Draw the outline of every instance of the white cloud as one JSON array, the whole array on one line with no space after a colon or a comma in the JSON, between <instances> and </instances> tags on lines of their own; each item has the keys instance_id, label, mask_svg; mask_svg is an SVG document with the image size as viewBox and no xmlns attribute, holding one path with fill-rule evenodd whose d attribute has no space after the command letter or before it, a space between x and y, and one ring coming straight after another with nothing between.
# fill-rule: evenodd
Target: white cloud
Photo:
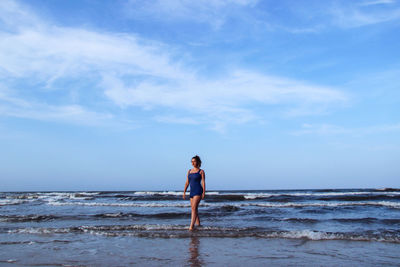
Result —
<instances>
[{"instance_id":1,"label":"white cloud","mask_svg":"<svg viewBox=\"0 0 400 267\"><path fill-rule=\"evenodd\" d=\"M0 116L6 116L20 118L25 118L43 121L48 121L62 123L68 123L78 125L102 127L112 127L125 130L137 128L139 125L133 121L125 120L116 117L112 114L108 113L102 113L89 110L86 108L76 104L54 105L43 103L44 102L30 101L26 100L14 95L9 95L13 92L1 85L0 90Z\"/></svg>"},{"instance_id":2,"label":"white cloud","mask_svg":"<svg viewBox=\"0 0 400 267\"><path fill-rule=\"evenodd\" d=\"M2 0L0 3L0 21L4 26L9 27L13 29L19 29L24 26L35 27L39 27L41 20L35 14L35 13L26 6L22 6L17 2L13 0Z\"/></svg>"},{"instance_id":3,"label":"white cloud","mask_svg":"<svg viewBox=\"0 0 400 267\"><path fill-rule=\"evenodd\" d=\"M369 134L385 133L394 132L400 132L400 123L395 124L376 125L364 127L352 128L335 125L329 124L304 124L301 126L301 130L291 132L292 135L304 135L308 134L325 135L346 135L361 136Z\"/></svg>"},{"instance_id":4,"label":"white cloud","mask_svg":"<svg viewBox=\"0 0 400 267\"><path fill-rule=\"evenodd\" d=\"M199 78L184 78L176 81L172 84L159 85L154 83L145 81L136 85L125 84L119 77L104 75L102 85L106 89L105 94L122 107L131 106L138 106L148 109L163 107L193 114L194 118L202 122L207 121L220 125L234 123L243 123L262 118L252 110L252 105L289 105L291 109L297 109L297 114L284 111L286 115L296 116L322 112L334 105L346 103L348 99L347 95L340 91L325 87L309 85L301 82L279 77L268 76L263 74L241 70L233 71L229 76L216 80L210 80ZM302 114L298 111L302 108Z\"/></svg>"},{"instance_id":5,"label":"white cloud","mask_svg":"<svg viewBox=\"0 0 400 267\"><path fill-rule=\"evenodd\" d=\"M124 10L126 15L129 17L137 19L148 19L150 16L152 19L166 21L170 20L187 21L209 24L216 30L217 30L224 24L228 17L240 14L240 12L234 12L248 6L253 7L257 4L258 0L199 0L195 1L189 0L171 0L167 1L159 0L147 0L143 1L139 0L131 0L126 3Z\"/></svg>"},{"instance_id":6,"label":"white cloud","mask_svg":"<svg viewBox=\"0 0 400 267\"><path fill-rule=\"evenodd\" d=\"M382 23L391 21L395 21L400 19L400 8L388 5L381 8L375 8L371 9L370 6L378 4L378 0L373 2L365 2L363 6L357 5L350 5L337 6L329 11L333 20L332 22L333 24L343 28L353 28L360 27ZM381 0L379 3L383 3Z\"/></svg>"},{"instance_id":7,"label":"white cloud","mask_svg":"<svg viewBox=\"0 0 400 267\"><path fill-rule=\"evenodd\" d=\"M369 1L361 2L360 5L363 6L380 5L389 4L393 4L397 1L393 0L371 0L373 1Z\"/></svg>"},{"instance_id":8,"label":"white cloud","mask_svg":"<svg viewBox=\"0 0 400 267\"><path fill-rule=\"evenodd\" d=\"M319 1L305 5L301 1L294 3L279 2L265 5L268 7L261 9L257 7L258 1L245 0L241 1L235 0L200 0L196 1L184 0L173 0L169 1L157 0L130 0L125 5L124 11L127 17L137 20L148 20L166 22L187 22L208 24L215 30L220 30L229 19L235 19L245 26L240 29L248 29L247 35L256 28L255 33L275 31L284 31L295 34L315 34L337 27L345 29L368 26L398 20L400 16L400 10L395 0L342 1L327 2Z\"/></svg>"},{"instance_id":9,"label":"white cloud","mask_svg":"<svg viewBox=\"0 0 400 267\"><path fill-rule=\"evenodd\" d=\"M139 44L140 40L132 35L104 34L82 29L66 28L53 26L41 31L33 29L24 29L16 33L10 33L4 32L0 33L0 65L3 75L17 78L35 75L40 80L53 81L59 77L74 77L94 71L98 72L119 71L125 68L124 73L140 75L152 75L165 78L179 78L180 72L178 64L172 65L168 63L169 59L165 53L160 52L161 46L143 45Z\"/></svg>"},{"instance_id":10,"label":"white cloud","mask_svg":"<svg viewBox=\"0 0 400 267\"><path fill-rule=\"evenodd\" d=\"M395 0L372 0L370 1L317 1L309 5L303 5L301 1L295 3L291 5L283 6L288 10L280 16L288 18L283 20L279 17L277 20L282 22L274 22L274 14L269 14L268 18L271 25L270 29L277 31L284 31L295 34L314 34L328 31L334 28L349 29L377 25L383 23L397 22L400 18L400 9Z\"/></svg>"},{"instance_id":11,"label":"white cloud","mask_svg":"<svg viewBox=\"0 0 400 267\"><path fill-rule=\"evenodd\" d=\"M80 116L85 121L111 120L113 114L105 112L92 111L85 104L67 103L60 105L40 103L44 99L36 99L33 105L21 97L23 91L15 84L21 80L29 81L31 89L39 92L56 89L55 83L60 80L84 81L97 90L90 91L93 95L89 99L109 99L124 110L130 106L150 110L160 111L164 116L154 116L155 121L165 121L190 124L197 123L205 124L218 131L224 131L225 125L238 124L261 119L254 106L282 106L281 113L291 113L291 115L303 115L323 112L347 102L349 96L338 89L315 85L311 85L306 82L268 75L244 69L233 69L224 76L217 78L201 77L195 70L185 66L183 56L179 57L180 51L161 43L143 39L135 34L102 32L88 29L61 27L41 20L13 1L2 2L4 9L0 10L0 18L6 22L6 30L0 31L0 77L6 82L8 87L15 89L14 98L3 96L3 102L8 102L8 108L2 110L3 115L21 117L55 119L62 117L68 120L79 121ZM31 17L30 23L16 22L12 18L22 12ZM70 90L64 86L62 90Z\"/></svg>"}]
</instances>

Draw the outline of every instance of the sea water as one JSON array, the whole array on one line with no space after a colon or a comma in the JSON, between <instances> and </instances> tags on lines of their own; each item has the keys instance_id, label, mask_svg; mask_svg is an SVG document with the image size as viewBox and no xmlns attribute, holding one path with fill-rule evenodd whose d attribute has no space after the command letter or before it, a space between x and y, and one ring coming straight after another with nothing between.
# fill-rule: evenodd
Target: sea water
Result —
<instances>
[{"instance_id":1,"label":"sea water","mask_svg":"<svg viewBox=\"0 0 400 267\"><path fill-rule=\"evenodd\" d=\"M199 211L201 226L192 231L188 231L190 220L190 205L189 196L183 201L182 191L145 191L41 192L0 192L0 265L92 266L127 266L131 265L162 266L168 265L183 266L219 266L226 263L232 266L270 264L286 266L310 265L323 266L352 265L360 263L364 265L400 265L400 189L382 189L275 190L239 191L207 191L205 199L200 202Z\"/></svg>"}]
</instances>

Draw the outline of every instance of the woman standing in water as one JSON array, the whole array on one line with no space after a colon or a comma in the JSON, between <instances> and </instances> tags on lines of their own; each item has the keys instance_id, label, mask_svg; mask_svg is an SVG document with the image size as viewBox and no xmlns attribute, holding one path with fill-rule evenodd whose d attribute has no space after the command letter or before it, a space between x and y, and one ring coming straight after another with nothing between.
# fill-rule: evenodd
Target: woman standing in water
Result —
<instances>
[{"instance_id":1,"label":"woman standing in water","mask_svg":"<svg viewBox=\"0 0 400 267\"><path fill-rule=\"evenodd\" d=\"M193 230L195 224L200 227L200 220L198 214L198 206L200 202L205 196L205 175L204 170L200 170L201 162L201 158L197 155L192 158L191 162L194 169L189 169L187 174L187 178L184 189L183 196L184 200L187 188L190 184L190 192L191 214L191 221L190 225L189 230ZM200 183L201 180L202 186Z\"/></svg>"}]
</instances>

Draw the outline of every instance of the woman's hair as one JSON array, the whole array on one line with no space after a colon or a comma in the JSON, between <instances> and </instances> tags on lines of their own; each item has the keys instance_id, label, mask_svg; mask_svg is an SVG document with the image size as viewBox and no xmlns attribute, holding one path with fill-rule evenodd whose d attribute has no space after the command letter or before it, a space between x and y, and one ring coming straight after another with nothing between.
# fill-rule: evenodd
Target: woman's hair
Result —
<instances>
[{"instance_id":1,"label":"woman's hair","mask_svg":"<svg viewBox=\"0 0 400 267\"><path fill-rule=\"evenodd\" d=\"M202 164L200 157L198 155L194 155L196 156L192 157L192 159L195 159L198 165L198 167L201 167L201 162Z\"/></svg>"}]
</instances>

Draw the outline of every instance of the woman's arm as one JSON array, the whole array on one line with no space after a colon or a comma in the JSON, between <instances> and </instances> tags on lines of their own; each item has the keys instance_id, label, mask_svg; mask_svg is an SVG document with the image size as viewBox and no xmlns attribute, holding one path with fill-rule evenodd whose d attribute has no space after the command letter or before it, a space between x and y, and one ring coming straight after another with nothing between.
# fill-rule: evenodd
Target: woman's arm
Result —
<instances>
[{"instance_id":1,"label":"woman's arm","mask_svg":"<svg viewBox=\"0 0 400 267\"><path fill-rule=\"evenodd\" d=\"M185 199L185 196L187 188L189 184L189 181L188 176L190 169L187 174L187 177L184 189L183 195L183 199Z\"/></svg>"},{"instance_id":2,"label":"woman's arm","mask_svg":"<svg viewBox=\"0 0 400 267\"><path fill-rule=\"evenodd\" d=\"M203 169L201 173L202 179L202 184L203 188L202 199L204 199L206 190L205 183L205 173Z\"/></svg>"}]
</instances>

